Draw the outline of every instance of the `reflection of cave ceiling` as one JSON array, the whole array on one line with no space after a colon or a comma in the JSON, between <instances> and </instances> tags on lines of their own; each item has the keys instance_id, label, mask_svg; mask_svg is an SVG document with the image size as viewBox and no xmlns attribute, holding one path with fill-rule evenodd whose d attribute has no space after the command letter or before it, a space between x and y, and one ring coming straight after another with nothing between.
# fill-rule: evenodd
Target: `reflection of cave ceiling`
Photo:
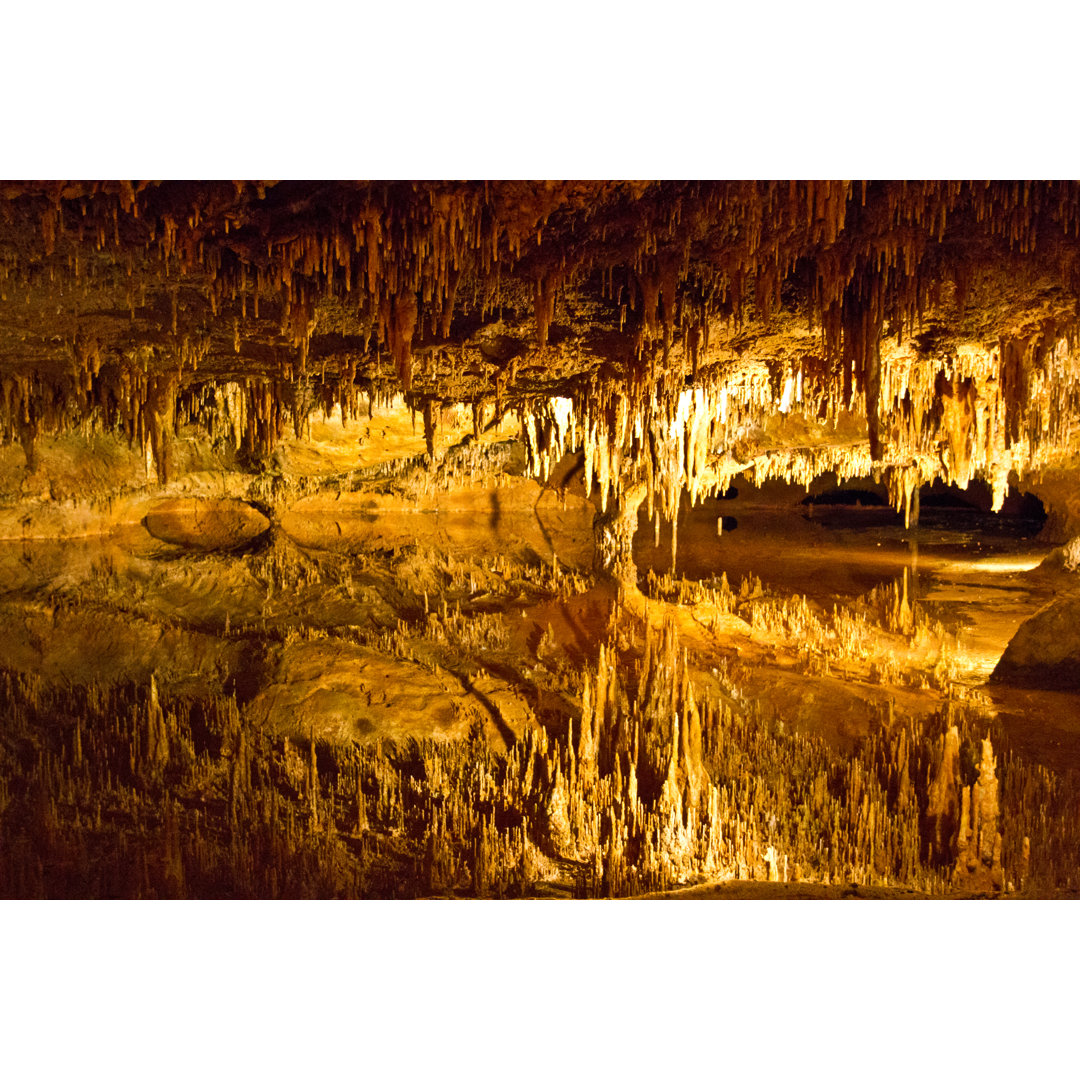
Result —
<instances>
[{"instance_id":1,"label":"reflection of cave ceiling","mask_svg":"<svg viewBox=\"0 0 1080 1080\"><path fill-rule=\"evenodd\" d=\"M585 448L587 480L616 495L629 479L644 479L659 510L669 514L680 492L721 489L736 470L807 480L826 469L854 475L880 470L899 506L921 481L983 478L1002 496L1010 475L1066 462L1078 391L1071 353L1080 280L1080 184L1060 182L388 183L6 183L0 186L0 423L4 439L21 441L31 462L36 436L98 426L117 428L145 447L165 480L172 433L190 422L259 459L289 426L301 432L312 407L340 404L346 416L402 390L431 432L437 405L472 404L476 432L510 410L519 415L534 471L542 473L564 449Z\"/></svg>"}]
</instances>

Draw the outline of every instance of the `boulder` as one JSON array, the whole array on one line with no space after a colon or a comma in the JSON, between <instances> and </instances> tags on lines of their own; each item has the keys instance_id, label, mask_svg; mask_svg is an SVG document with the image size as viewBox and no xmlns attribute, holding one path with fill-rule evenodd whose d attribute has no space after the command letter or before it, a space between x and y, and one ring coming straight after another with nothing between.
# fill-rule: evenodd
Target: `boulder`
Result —
<instances>
[{"instance_id":1,"label":"boulder","mask_svg":"<svg viewBox=\"0 0 1080 1080\"><path fill-rule=\"evenodd\" d=\"M270 525L269 520L253 506L239 499L172 498L160 500L148 512L143 520L144 527L154 538L173 544L204 551L234 548L247 543L266 532Z\"/></svg>"},{"instance_id":2,"label":"boulder","mask_svg":"<svg viewBox=\"0 0 1080 1080\"><path fill-rule=\"evenodd\" d=\"M1053 690L1067 690L1080 689L1080 597L1070 596L1053 601L1022 624L1008 645L992 674L991 681L1025 687Z\"/></svg>"}]
</instances>

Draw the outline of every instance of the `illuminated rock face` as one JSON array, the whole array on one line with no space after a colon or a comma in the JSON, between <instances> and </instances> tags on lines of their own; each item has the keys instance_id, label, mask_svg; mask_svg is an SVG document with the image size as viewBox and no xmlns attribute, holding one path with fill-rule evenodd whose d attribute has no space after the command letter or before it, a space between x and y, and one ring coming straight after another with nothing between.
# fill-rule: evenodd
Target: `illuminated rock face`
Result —
<instances>
[{"instance_id":1,"label":"illuminated rock face","mask_svg":"<svg viewBox=\"0 0 1080 1080\"><path fill-rule=\"evenodd\" d=\"M1022 625L1006 649L992 676L998 682L1037 688L1080 689L1080 639L1077 632L1080 627L1080 598L1070 597L1053 602Z\"/></svg>"},{"instance_id":2,"label":"illuminated rock face","mask_svg":"<svg viewBox=\"0 0 1080 1080\"><path fill-rule=\"evenodd\" d=\"M154 476L168 482L176 432L192 426L245 460L269 457L287 429L302 433L316 408L338 406L346 419L402 390L433 440L434 407L462 402L473 411L474 436L508 408L518 415L535 469L558 449L583 448L589 481L615 494L627 483L647 482L650 507L670 518L680 490L720 490L740 465L805 481L822 471L882 472L898 506L907 505L917 484L939 477L963 485L978 475L1003 495L1010 474L1069 464L1080 188L1071 183L737 183L242 184L8 183L0 209L0 360L3 436L21 443L33 472L40 437L67 431L118 429L145 454ZM862 421L837 446L837 423L850 408ZM763 439L775 417L791 418L787 428Z\"/></svg>"},{"instance_id":3,"label":"illuminated rock face","mask_svg":"<svg viewBox=\"0 0 1080 1080\"><path fill-rule=\"evenodd\" d=\"M1010 490L1033 490L1047 505L1046 539L1063 544L1080 534L1076 440L1080 185L1069 183L0 183L0 692L11 741L0 743L0 815L24 842L0 849L0 894L161 895L633 894L702 879L986 892L1080 885L1066 837L1047 825L1073 789L1028 765L983 747L995 710L973 697L962 650L919 595L919 490L930 483L979 487L998 511ZM883 571L877 554L832 582L885 574L826 603L802 565L787 592L776 586L780 549L821 546L823 508L799 505L804 492L851 481L882 491L905 565ZM1068 603L1027 622L997 667L1011 684L1077 686ZM729 586L719 532L752 536L753 490L793 485L777 535ZM703 538L701 516L738 487L732 510ZM666 562L644 573L641 546L663 536ZM680 547L714 572L678 579ZM140 844L141 864L115 853Z\"/></svg>"}]
</instances>

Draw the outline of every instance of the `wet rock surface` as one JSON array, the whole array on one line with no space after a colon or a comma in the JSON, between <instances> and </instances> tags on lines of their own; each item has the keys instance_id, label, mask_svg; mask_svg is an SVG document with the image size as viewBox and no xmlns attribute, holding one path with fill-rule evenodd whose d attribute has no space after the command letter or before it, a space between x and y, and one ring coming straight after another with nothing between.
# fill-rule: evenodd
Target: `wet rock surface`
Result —
<instances>
[{"instance_id":1,"label":"wet rock surface","mask_svg":"<svg viewBox=\"0 0 1080 1080\"><path fill-rule=\"evenodd\" d=\"M993 672L994 682L1039 689L1073 690L1080 689L1080 596L1056 600L1026 621L1013 637Z\"/></svg>"}]
</instances>

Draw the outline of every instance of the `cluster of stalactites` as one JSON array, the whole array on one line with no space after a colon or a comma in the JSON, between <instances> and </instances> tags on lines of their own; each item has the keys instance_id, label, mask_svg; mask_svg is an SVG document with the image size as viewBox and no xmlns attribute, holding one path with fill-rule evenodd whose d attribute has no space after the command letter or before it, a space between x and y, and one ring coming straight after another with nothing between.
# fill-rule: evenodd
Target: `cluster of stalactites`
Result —
<instances>
[{"instance_id":1,"label":"cluster of stalactites","mask_svg":"<svg viewBox=\"0 0 1080 1080\"><path fill-rule=\"evenodd\" d=\"M207 435L211 442L257 459L267 459L289 431L298 439L310 433L309 423L313 414L321 414L325 420L337 415L344 426L364 414L370 416L376 406L391 408L401 403L394 384L360 385L327 379L317 382L311 379L288 380L265 377L251 377L240 380L209 381L186 387L177 396L176 431L189 424Z\"/></svg>"},{"instance_id":2,"label":"cluster of stalactites","mask_svg":"<svg viewBox=\"0 0 1080 1080\"><path fill-rule=\"evenodd\" d=\"M270 379L249 379L242 382L206 383L181 389L181 378L176 370L151 369L139 361L111 363L84 380L84 372L53 377L37 372L5 376L0 382L0 438L4 443L17 441L25 448L28 466L34 468L38 437L80 432L85 438L97 433L117 433L144 456L148 472L164 483L171 479L172 438L185 425L194 424L212 440L259 455L266 455L283 435L287 414L284 397L296 402L295 388Z\"/></svg>"},{"instance_id":3,"label":"cluster of stalactites","mask_svg":"<svg viewBox=\"0 0 1080 1080\"><path fill-rule=\"evenodd\" d=\"M269 379L247 379L220 383L208 383L186 389L181 396L177 426L193 424L206 433L213 443L258 456L267 456L286 431L287 411L282 385L278 381Z\"/></svg>"},{"instance_id":4,"label":"cluster of stalactites","mask_svg":"<svg viewBox=\"0 0 1080 1080\"><path fill-rule=\"evenodd\" d=\"M353 301L360 313L373 321L380 342L388 348L403 389L410 389L413 340L424 331L444 339L449 333L459 283L465 270L482 283L513 267L530 241L538 248L546 218L565 201L567 184L514 187L448 183L419 185L393 184L322 185L314 194L280 204L266 200L266 186L205 184L192 188L132 184L48 185L26 196L40 205L41 244L46 258L62 251L79 267L78 251L113 251L118 258L141 246L145 255L158 257L160 278L202 280L212 315L219 316L230 303L240 319L258 318L260 299L278 303L282 332L298 351L300 370L305 371L317 303L327 295ZM538 286L541 308L551 303L543 282Z\"/></svg>"},{"instance_id":5,"label":"cluster of stalactites","mask_svg":"<svg viewBox=\"0 0 1080 1080\"><path fill-rule=\"evenodd\" d=\"M921 463L921 482L939 477L964 489L972 479L981 479L993 488L995 511L1002 506L1012 472L1022 479L1025 473L1042 468L1070 451L1073 441L1074 417L1080 404L1080 370L1068 327L1054 319L1031 333L1003 339L990 349L968 344L934 360L901 356L883 365L881 401L887 419L884 430L889 461Z\"/></svg>"},{"instance_id":6,"label":"cluster of stalactites","mask_svg":"<svg viewBox=\"0 0 1080 1080\"><path fill-rule=\"evenodd\" d=\"M199 375L200 365L210 352L211 340L207 334L181 334L161 346L139 345L122 353L105 351L95 334L79 331L71 344L68 367L29 367L4 374L0 381L0 443L18 442L26 449L28 463L33 467L38 436L57 436L77 431L89 436L96 432L118 432L145 455L148 470L164 483L170 476L170 436L190 424L214 442L262 459L270 454L289 428L300 438L312 411L319 408L326 417L338 411L343 424L401 398L399 383L391 377L358 377L358 356L321 364L321 369L300 377L290 366L282 376L255 375L238 379Z\"/></svg>"},{"instance_id":7,"label":"cluster of stalactites","mask_svg":"<svg viewBox=\"0 0 1080 1080\"><path fill-rule=\"evenodd\" d=\"M740 182L716 184L456 184L343 186L276 203L263 186L209 184L187 189L131 184L48 185L11 192L0 213L10 221L15 203L39 207L43 250L80 265L79 252L113 250L126 260L142 244L142 274L156 256L163 277L203 282L215 317L232 303L235 320L257 315L260 297L274 299L305 375L317 303L328 294L351 300L393 357L396 378L408 389L415 341L427 333L446 338L465 276L483 314L490 282L502 274L522 276L533 287L539 347L545 347L559 289L572 277L600 271L608 300L634 311L638 364L621 385L578 388L571 420L547 418L526 405L523 422L535 474L546 475L556 450L582 449L588 486L596 481L603 506L619 494L632 462L642 462L651 511L673 518L683 489L695 499L727 483L728 472L705 465L728 451L739 432L802 403L804 415L826 419L864 402L872 467L894 470L896 492L906 491L916 473L963 482L984 476L1002 497L1010 471L1035 467L1066 440L1076 399L1069 353L1059 346L1071 323L1053 322L1000 341L995 372L981 379L948 358L897 374L883 351L882 328L913 326L936 280L957 270L930 257L957 219L1027 256L1057 238L1067 256L1080 231L1080 187L1067 184L896 183L882 184ZM780 306L780 287L801 259L810 285L809 312L822 320L822 355L817 370L713 380L706 370L711 316L738 316L750 296L762 318ZM4 391L23 402L7 408L8 438L62 426L64 410L85 418L101 384L101 356L93 341L76 341L77 408L39 393L40 408L26 404L36 391ZM265 452L280 429L262 389L248 443ZM196 369L209 344L177 336L176 291L172 291L176 369ZM110 405L134 438L144 439L157 421L118 400ZM355 370L328 392L346 415L357 405ZM338 214L314 213L331 194L340 201ZM287 403L297 434L304 411ZM682 353L672 351L676 330L682 333ZM280 362L294 375L292 356Z\"/></svg>"},{"instance_id":8,"label":"cluster of stalactites","mask_svg":"<svg viewBox=\"0 0 1080 1080\"><path fill-rule=\"evenodd\" d=\"M1023 254L1034 252L1045 235L1076 240L1080 199L1075 185L1048 183L858 183L817 181L630 184L602 183L472 183L295 185L279 198L263 184L150 185L125 183L14 185L3 207L9 221L16 205L39 219L43 254L64 253L79 266L79 253L114 251L129 263L133 250L158 259L161 277L200 276L215 317L231 303L241 318L258 313L260 296L278 303L283 332L296 348L304 371L318 302L328 294L352 301L373 325L391 355L404 390L410 389L413 344L423 333L447 337L463 277L480 284L478 305L483 310L492 280L518 273L534 292L538 345L545 346L558 290L571 276L600 271L612 300L639 310L638 342L663 336L665 356L675 327L683 327L692 357L713 313L736 314L751 295L762 318L779 308L782 284L800 261L809 259L813 311L821 317L827 355L843 358L849 394L876 380L876 345L883 320L912 323L931 283L922 269L927 254L957 218Z\"/></svg>"},{"instance_id":9,"label":"cluster of stalactites","mask_svg":"<svg viewBox=\"0 0 1080 1080\"><path fill-rule=\"evenodd\" d=\"M36 468L36 444L40 436L55 436L77 431L88 437L99 431L117 431L145 454L148 470L155 470L160 481L169 479L169 436L175 424L175 400L180 375L170 369L150 369L140 356L102 367L100 354L76 352L76 365L68 372L33 370L5 375L0 382L0 440L6 443L17 441L24 447L29 468Z\"/></svg>"},{"instance_id":10,"label":"cluster of stalactites","mask_svg":"<svg viewBox=\"0 0 1080 1080\"><path fill-rule=\"evenodd\" d=\"M736 374L673 390L661 387L636 403L618 387L596 385L578 396L546 399L522 411L529 474L545 481L563 454L582 451L586 494L596 485L603 510L630 483L645 482L650 517L674 521L684 491L694 504L710 494L722 494L736 474L747 472L756 485L775 478L806 487L826 473L845 479L876 475L887 485L894 506L910 522L915 494L922 485L939 478L962 487L979 478L993 489L994 509L1001 509L1011 478L1051 463L1070 448L1073 430L1071 418L1080 406L1080 372L1065 336L1045 345L1046 337L1030 340L1020 362L1011 361L1016 345L1005 342L990 351L967 345L938 358L888 355L882 365L881 400L886 403L881 445L875 447L867 440L765 450L750 460L731 454L738 441L761 430L769 416L799 412L827 428L838 417L844 402L798 368L770 376L767 366L740 365ZM1023 369L1023 394L1015 388ZM820 407L828 395L830 409Z\"/></svg>"},{"instance_id":11,"label":"cluster of stalactites","mask_svg":"<svg viewBox=\"0 0 1080 1080\"><path fill-rule=\"evenodd\" d=\"M598 382L573 397L545 398L521 410L528 473L545 483L557 462L567 453L582 452L586 496L596 487L603 512L611 500L619 501L627 484L642 482L646 485L649 515L674 521L682 494L687 491L695 504L711 493L724 490L732 477L716 472L713 459L748 429L761 423L774 410L788 411L801 402L802 373L794 372L782 380L776 395L766 366L742 365L726 378L715 377L707 384L681 388L674 379L653 389L652 394L636 403L622 388Z\"/></svg>"}]
</instances>

